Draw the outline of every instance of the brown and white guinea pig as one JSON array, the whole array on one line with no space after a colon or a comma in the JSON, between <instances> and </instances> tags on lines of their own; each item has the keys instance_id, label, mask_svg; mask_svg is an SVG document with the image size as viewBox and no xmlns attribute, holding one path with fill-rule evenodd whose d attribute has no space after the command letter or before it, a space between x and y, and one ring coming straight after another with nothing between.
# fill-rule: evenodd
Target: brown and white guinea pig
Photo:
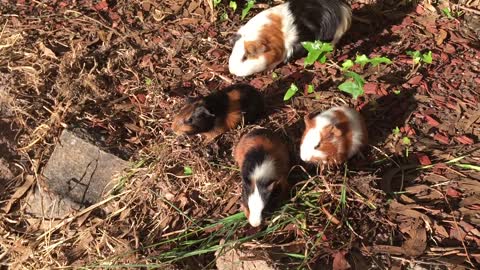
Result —
<instances>
[{"instance_id":1,"label":"brown and white guinea pig","mask_svg":"<svg viewBox=\"0 0 480 270\"><path fill-rule=\"evenodd\" d=\"M349 28L351 23L351 8L344 0L289 0L285 3L265 10L255 16L239 29L232 39L234 43L232 53L229 59L229 72L238 76L246 76L269 69L273 68L282 62L287 62L291 57L306 53L300 42L307 41L331 41L334 46Z\"/></svg>"},{"instance_id":2,"label":"brown and white guinea pig","mask_svg":"<svg viewBox=\"0 0 480 270\"><path fill-rule=\"evenodd\" d=\"M284 141L277 135L266 129L260 128L252 131L244 135L237 144L233 152L235 160L240 168L242 179L242 206L249 223L254 227L260 226L262 219L262 213L266 207L270 205L272 197L276 195L285 196L288 191L288 176L290 168L290 161L288 149Z\"/></svg>"},{"instance_id":3,"label":"brown and white guinea pig","mask_svg":"<svg viewBox=\"0 0 480 270\"><path fill-rule=\"evenodd\" d=\"M366 145L368 136L366 126L362 117L356 110L346 107L335 107L318 114L313 113L306 115L304 119L306 127L302 139L300 149L300 156L303 161L312 163L329 164L341 164L356 154L365 143Z\"/></svg>"},{"instance_id":4,"label":"brown and white guinea pig","mask_svg":"<svg viewBox=\"0 0 480 270\"><path fill-rule=\"evenodd\" d=\"M194 101L189 101L173 119L172 128L175 133L191 135L196 134L204 134L207 138L209 142L219 135L235 127L240 124L242 120L246 123L251 123L257 120L263 114L265 105L263 95L252 86L245 84L237 84L228 87L204 97L202 97Z\"/></svg>"}]
</instances>

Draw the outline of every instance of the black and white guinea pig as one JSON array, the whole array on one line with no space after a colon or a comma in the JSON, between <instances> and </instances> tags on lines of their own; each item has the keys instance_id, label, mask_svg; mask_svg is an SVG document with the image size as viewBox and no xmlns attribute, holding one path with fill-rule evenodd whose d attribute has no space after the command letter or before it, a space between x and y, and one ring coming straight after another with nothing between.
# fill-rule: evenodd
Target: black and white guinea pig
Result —
<instances>
[{"instance_id":1,"label":"black and white guinea pig","mask_svg":"<svg viewBox=\"0 0 480 270\"><path fill-rule=\"evenodd\" d=\"M238 30L232 40L234 43L232 53L229 59L229 72L238 76L246 76L269 69L273 69L277 65L288 60L293 56L305 51L300 42L318 40L331 41L334 46L349 28L351 23L351 8L344 0L289 0L285 3L265 10L256 15Z\"/></svg>"},{"instance_id":2,"label":"black and white guinea pig","mask_svg":"<svg viewBox=\"0 0 480 270\"><path fill-rule=\"evenodd\" d=\"M202 97L194 101L189 101L173 119L172 128L175 133L191 135L196 134L204 134L209 142L221 134L235 127L244 121L246 123L252 123L262 116L265 107L263 95L252 86L245 84L237 84L228 87L204 97Z\"/></svg>"},{"instance_id":3,"label":"black and white guinea pig","mask_svg":"<svg viewBox=\"0 0 480 270\"><path fill-rule=\"evenodd\" d=\"M366 144L368 139L368 135L365 123L362 117L356 110L346 107L335 107L318 114L314 113L306 115L304 119L306 127L301 141L300 152L301 159L306 162L325 164L341 164L356 154L362 146Z\"/></svg>"},{"instance_id":4,"label":"black and white guinea pig","mask_svg":"<svg viewBox=\"0 0 480 270\"><path fill-rule=\"evenodd\" d=\"M279 136L268 130L262 128L256 129L244 135L237 144L233 152L234 158L240 168L242 179L242 207L249 222L254 227L260 226L262 219L262 213L267 206L271 205L270 200L278 194L281 198L286 196L289 189L288 178L290 167L290 161L288 149L285 143Z\"/></svg>"}]
</instances>

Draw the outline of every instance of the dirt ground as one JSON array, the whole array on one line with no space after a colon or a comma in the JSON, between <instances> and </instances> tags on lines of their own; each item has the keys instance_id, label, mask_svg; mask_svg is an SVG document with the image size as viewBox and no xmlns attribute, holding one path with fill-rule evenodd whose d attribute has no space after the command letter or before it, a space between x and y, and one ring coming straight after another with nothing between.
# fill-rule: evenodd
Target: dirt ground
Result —
<instances>
[{"instance_id":1,"label":"dirt ground","mask_svg":"<svg viewBox=\"0 0 480 270\"><path fill-rule=\"evenodd\" d=\"M477 269L480 265L480 1L351 1L355 17L352 26L326 64L304 68L302 59L280 66L272 71L241 79L228 74L227 61L231 48L229 37L251 16L282 1L258 1L243 22L239 16L246 1L237 1L238 9L235 13L224 0L214 8L209 0L81 1L60 1L0 0L0 269L50 269L58 267L115 268L215 269L215 253L227 252L231 247L249 250L249 254L266 254L267 261L281 269ZM305 112L340 104L358 108L366 118L370 139L369 147L343 167L329 169L318 175L316 169L297 161L289 177L294 185L290 200L279 205L264 227L252 230L240 212L239 201L241 189L238 172L231 156L232 147L239 137L255 125L234 129L206 146L200 137L176 137L170 128L172 117L187 97L205 95L235 82L251 83L267 95L269 116L256 124L280 131L297 154ZM132 166L108 201L94 207L104 211L86 211L63 220L37 219L26 214L23 199L37 182L63 128L81 128L101 139L102 148L132 162ZM336 65L359 54L390 57L392 64L355 69L366 79L365 95L356 100L337 89L343 77ZM409 51L432 51L433 63L414 67ZM302 91L289 101L283 102L284 93L293 81ZM306 89L311 83L316 91L308 95ZM450 7L451 18L441 10Z\"/></svg>"}]
</instances>

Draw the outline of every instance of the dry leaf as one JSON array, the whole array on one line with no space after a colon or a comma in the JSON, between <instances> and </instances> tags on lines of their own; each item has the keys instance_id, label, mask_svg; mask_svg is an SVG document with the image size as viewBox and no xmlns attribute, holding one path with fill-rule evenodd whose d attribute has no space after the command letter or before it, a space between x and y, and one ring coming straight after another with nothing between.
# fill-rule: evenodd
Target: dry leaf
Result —
<instances>
[{"instance_id":1,"label":"dry leaf","mask_svg":"<svg viewBox=\"0 0 480 270\"><path fill-rule=\"evenodd\" d=\"M444 41L447 37L448 33L445 30L441 29L440 29L438 34L437 34L435 38L437 46L440 46Z\"/></svg>"},{"instance_id":2,"label":"dry leaf","mask_svg":"<svg viewBox=\"0 0 480 270\"><path fill-rule=\"evenodd\" d=\"M5 213L9 213L13 204L19 199L25 195L25 194L35 182L35 177L31 175L28 175L25 179L25 181L22 186L20 186L12 196L8 202L3 208L3 209Z\"/></svg>"},{"instance_id":3,"label":"dry leaf","mask_svg":"<svg viewBox=\"0 0 480 270\"><path fill-rule=\"evenodd\" d=\"M427 241L426 230L423 225L423 221L417 218L415 223L411 225L410 229L407 233L410 237L403 243L402 248L404 249L405 255L412 256L418 256L423 254L427 246L426 239Z\"/></svg>"},{"instance_id":4,"label":"dry leaf","mask_svg":"<svg viewBox=\"0 0 480 270\"><path fill-rule=\"evenodd\" d=\"M53 59L57 59L56 55L55 54L52 50L45 46L43 42L40 42L39 45L40 50L42 51L44 55L48 57Z\"/></svg>"}]
</instances>

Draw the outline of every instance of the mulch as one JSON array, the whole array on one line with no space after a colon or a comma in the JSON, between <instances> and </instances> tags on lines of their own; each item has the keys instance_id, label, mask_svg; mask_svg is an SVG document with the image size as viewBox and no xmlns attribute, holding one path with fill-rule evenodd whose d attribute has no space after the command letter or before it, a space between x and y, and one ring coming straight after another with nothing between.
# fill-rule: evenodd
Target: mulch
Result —
<instances>
[{"instance_id":1,"label":"mulch","mask_svg":"<svg viewBox=\"0 0 480 270\"><path fill-rule=\"evenodd\" d=\"M373 269L478 269L480 262L480 146L480 47L478 22L479 1L450 1L453 19L441 12L448 1L434 7L426 0L416 4L401 4L408 1L351 1L355 17L352 27L329 58L338 64L359 54L390 57L393 64L354 69L366 79L365 95L356 100L336 88L343 78L339 70L331 63L304 68L302 58L280 66L272 72L266 72L247 78L237 78L228 73L229 37L241 24L240 11L232 12L226 0L213 9L206 0L127 1L12 1L0 0L0 153L15 177L0 184L0 264L15 268L36 269L66 266L89 266L107 262L117 265L161 263L160 253L176 248L174 243L150 246L180 234L199 222L217 220L239 212L240 185L231 154L232 146L249 127L231 131L205 147L200 137L176 137L170 129L171 117L181 106L186 96L204 95L236 82L248 82L268 95L269 116L256 124L280 131L297 153L304 113L316 109L325 109L335 105L347 105L359 109L366 119L371 140L363 155L349 162L348 169L332 168L317 179L320 186L305 184L310 190L323 192L317 201L325 206L317 212L318 218L305 217L309 230L286 225L275 234L260 238L249 248L291 244L293 253L316 250L307 263L313 269L326 265L334 269L363 269L367 266ZM41 173L63 128L81 128L101 139L101 147L136 164L121 194L105 206L108 214L87 213L63 225L60 220L47 221L28 216L23 212L22 197L26 194L25 179ZM212 267L213 252L172 263L171 267ZM292 178L301 182L293 191L300 193L307 175L315 177L315 168L305 166L293 169ZM433 63L415 67L407 51L432 51ZM283 94L293 82L302 90L289 101L283 102ZM339 213L336 209L344 186L349 202ZM258 1L247 18L272 5L266 1ZM255 233L246 226L236 232L236 238ZM308 243L320 234L321 243L317 250ZM215 235L215 229L210 229L197 237ZM184 167L192 168L193 176L184 175ZM302 261L291 258L287 261L296 267ZM315 93L306 93L307 85L313 85ZM298 201L289 201L295 207L300 207ZM240 10L245 1L237 1Z\"/></svg>"}]
</instances>

